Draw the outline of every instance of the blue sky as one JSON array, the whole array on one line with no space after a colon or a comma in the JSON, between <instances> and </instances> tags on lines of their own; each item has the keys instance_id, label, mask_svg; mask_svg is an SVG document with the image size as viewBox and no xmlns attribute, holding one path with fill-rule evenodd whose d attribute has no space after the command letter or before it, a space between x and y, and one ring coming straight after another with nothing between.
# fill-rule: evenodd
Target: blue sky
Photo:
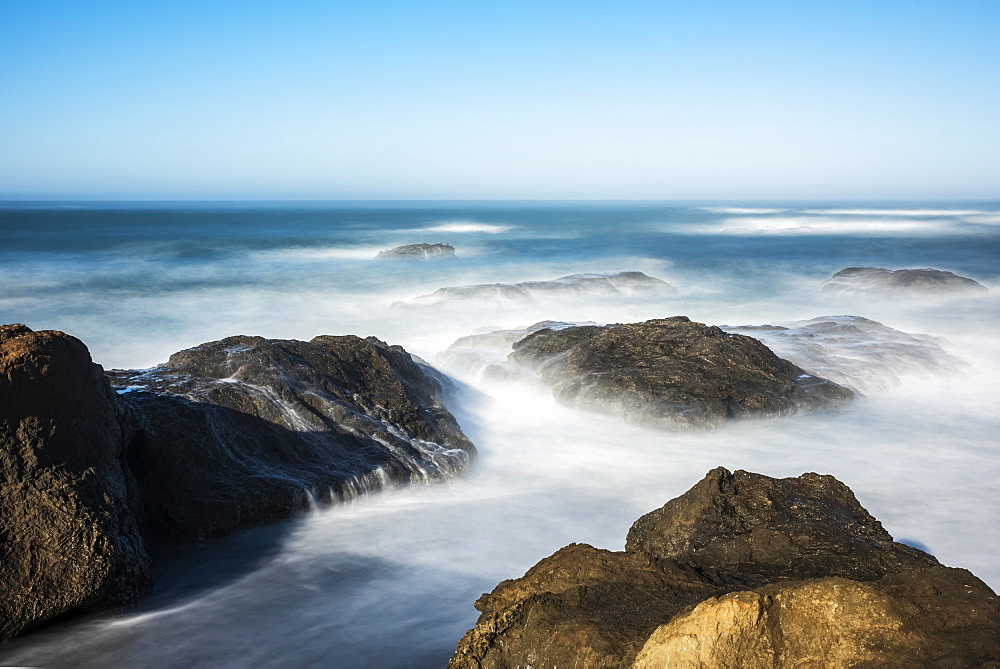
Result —
<instances>
[{"instance_id":1,"label":"blue sky","mask_svg":"<svg viewBox=\"0 0 1000 669\"><path fill-rule=\"evenodd\" d=\"M573 199L1000 198L1000 1L825 2L283 2L144 2L0 0L0 198L568 198Z\"/></svg>"}]
</instances>

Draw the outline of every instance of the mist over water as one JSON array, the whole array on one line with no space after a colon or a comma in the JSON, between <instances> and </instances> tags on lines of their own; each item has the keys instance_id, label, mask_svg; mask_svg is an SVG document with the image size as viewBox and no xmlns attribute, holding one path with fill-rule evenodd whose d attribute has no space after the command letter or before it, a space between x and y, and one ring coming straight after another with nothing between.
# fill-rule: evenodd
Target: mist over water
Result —
<instances>
[{"instance_id":1,"label":"mist over water","mask_svg":"<svg viewBox=\"0 0 1000 669\"><path fill-rule=\"evenodd\" d=\"M133 614L92 617L43 629L0 650L4 664L416 667L443 666L476 616L475 598L571 541L620 550L633 520L686 490L716 465L785 477L813 471L839 477L896 539L924 548L946 565L967 567L997 590L1000 572L995 533L1000 521L997 397L1000 392L1000 253L1000 203L735 203L686 204L288 204L8 206L0 211L0 319L39 329L60 329L81 338L104 367L143 368L163 361L174 351L234 334L305 339L321 334L374 335L442 367L461 386L452 410L481 453L473 472L447 483L393 490L201 548L182 551L160 562L157 593ZM477 332L528 326L541 320L631 322L677 315L716 325L787 325L821 316L854 314L910 334L930 334L952 361L940 369L870 367L866 397L836 412L733 424L711 432L665 432L559 406L540 385L491 382L440 355L458 338ZM409 302L445 286L555 279L569 274L637 270L673 284L678 293L556 296L528 301L462 301L434 306ZM988 296L919 299L837 298L819 294L822 281L851 266L945 269L975 279L992 289ZM425 262L376 262L378 250L415 242L452 244L458 258Z\"/></svg>"}]
</instances>

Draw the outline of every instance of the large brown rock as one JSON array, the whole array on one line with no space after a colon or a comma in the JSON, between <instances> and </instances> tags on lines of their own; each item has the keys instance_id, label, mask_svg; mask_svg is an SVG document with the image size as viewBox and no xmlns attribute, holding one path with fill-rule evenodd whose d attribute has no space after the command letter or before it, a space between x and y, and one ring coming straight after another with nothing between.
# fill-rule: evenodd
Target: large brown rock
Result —
<instances>
[{"instance_id":1,"label":"large brown rock","mask_svg":"<svg viewBox=\"0 0 1000 669\"><path fill-rule=\"evenodd\" d=\"M0 594L0 640L64 614L134 604L144 595L150 585L149 560L130 503L126 457L135 430L128 406L116 396L99 366L94 364L83 342L56 330L35 332L22 325L0 325Z\"/></svg>"},{"instance_id":2,"label":"large brown rock","mask_svg":"<svg viewBox=\"0 0 1000 669\"><path fill-rule=\"evenodd\" d=\"M646 641L632 665L636 668L689 667L729 669L799 667L977 667L998 659L997 609L993 592L966 570L939 567L908 573L893 574L869 583L839 578L822 578L766 586L753 591L735 592L705 600L656 629Z\"/></svg>"},{"instance_id":3,"label":"large brown rock","mask_svg":"<svg viewBox=\"0 0 1000 669\"><path fill-rule=\"evenodd\" d=\"M692 321L681 316L630 324L570 327L536 330L513 345L512 362L531 367L552 386L555 397L564 404L623 415L629 420L667 427L714 427L730 419L773 417L835 406L851 400L855 393L833 382L812 375L778 356L756 339Z\"/></svg>"},{"instance_id":4,"label":"large brown rock","mask_svg":"<svg viewBox=\"0 0 1000 669\"><path fill-rule=\"evenodd\" d=\"M139 408L143 434L129 454L129 464L136 477L153 546L188 543L225 535L241 528L284 518L315 503L338 501L390 485L446 478L464 471L476 451L443 404L446 380L416 361L402 348L354 336L319 336L308 342L237 335L175 353L164 365L146 370L110 370L113 384Z\"/></svg>"},{"instance_id":5,"label":"large brown rock","mask_svg":"<svg viewBox=\"0 0 1000 669\"><path fill-rule=\"evenodd\" d=\"M540 562L521 578L505 582L475 603L483 615L460 642L449 667L702 667L895 666L977 666L1000 661L1000 603L991 589L966 570L944 567L928 554L895 542L859 504L848 488L831 477L808 474L784 480L718 468L685 494L637 521L631 530L625 552L612 552L574 543Z\"/></svg>"}]
</instances>

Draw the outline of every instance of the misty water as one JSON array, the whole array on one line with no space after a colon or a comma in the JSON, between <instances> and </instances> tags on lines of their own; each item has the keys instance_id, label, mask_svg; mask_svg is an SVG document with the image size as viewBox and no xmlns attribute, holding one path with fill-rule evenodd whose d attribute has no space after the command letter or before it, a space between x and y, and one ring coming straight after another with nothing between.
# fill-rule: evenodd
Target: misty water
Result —
<instances>
[{"instance_id":1,"label":"misty water","mask_svg":"<svg viewBox=\"0 0 1000 669\"><path fill-rule=\"evenodd\" d=\"M451 408L481 454L472 471L451 481L393 489L159 560L156 593L134 612L91 616L42 629L0 649L2 664L441 667L464 632L476 623L475 598L571 541L619 550L634 519L682 493L716 465L785 477L813 471L839 477L896 539L926 549L946 565L967 567L995 589L1000 588L1000 560L995 537L1000 518L997 397L1000 393L1000 203L430 203L406 203L7 203L0 211L0 321L68 332L87 343L95 360L107 368L146 368L175 351L237 333L304 340L322 334L374 335L428 361L457 380ZM539 321L632 322L677 315L714 325L786 325L822 316L859 315L904 332L931 336L946 355L938 368L903 365L890 356L873 366L864 350L832 361L868 375L864 398L836 412L736 423L707 432L667 432L560 406L540 384L492 382L444 352L456 339L473 333L528 326ZM637 270L673 284L677 293L581 294L512 301L411 302L444 286L556 279L567 274ZM986 284L991 294L911 299L827 296L819 288L835 271L852 266L946 269ZM376 262L378 250L415 242L452 244L458 258L426 262Z\"/></svg>"}]
</instances>

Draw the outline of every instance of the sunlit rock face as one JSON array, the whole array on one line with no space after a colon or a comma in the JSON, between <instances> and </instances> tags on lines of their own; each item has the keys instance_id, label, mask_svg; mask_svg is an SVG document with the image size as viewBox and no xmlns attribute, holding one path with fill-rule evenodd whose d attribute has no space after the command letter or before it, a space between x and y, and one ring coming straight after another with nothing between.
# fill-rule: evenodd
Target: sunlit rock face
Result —
<instances>
[{"instance_id":1,"label":"sunlit rock face","mask_svg":"<svg viewBox=\"0 0 1000 669\"><path fill-rule=\"evenodd\" d=\"M723 326L724 331L750 336L760 340L778 355L793 362L808 371L860 392L884 390L897 385L904 376L959 371L965 365L942 348L942 340L924 335L909 334L859 316L825 316L786 325L768 325L735 327Z\"/></svg>"},{"instance_id":2,"label":"sunlit rock face","mask_svg":"<svg viewBox=\"0 0 1000 669\"><path fill-rule=\"evenodd\" d=\"M0 593L0 641L70 611L89 611L135 603L145 594L150 584L149 559L140 534L129 489L126 453L136 428L129 408L111 389L101 367L94 364L84 343L57 330L34 332L23 325L0 325Z\"/></svg>"},{"instance_id":3,"label":"sunlit rock face","mask_svg":"<svg viewBox=\"0 0 1000 669\"><path fill-rule=\"evenodd\" d=\"M176 353L164 365L146 370L112 370L109 374L115 387L139 408L144 435L129 453L129 464L135 473L153 540L159 543L183 543L227 534L239 528L287 516L314 503L340 500L395 483L421 482L455 475L466 468L476 451L442 403L447 381L428 367L415 363L406 351L373 338L322 336L308 342L235 336Z\"/></svg>"},{"instance_id":4,"label":"sunlit rock face","mask_svg":"<svg viewBox=\"0 0 1000 669\"><path fill-rule=\"evenodd\" d=\"M411 244L380 251L375 259L386 260L427 260L449 258L455 258L455 248L451 245L439 243L431 244L423 243Z\"/></svg>"},{"instance_id":5,"label":"sunlit rock face","mask_svg":"<svg viewBox=\"0 0 1000 669\"><path fill-rule=\"evenodd\" d=\"M676 289L666 282L638 271L624 271L615 273L593 273L569 275L546 281L530 281L515 283L500 283L445 287L427 295L420 296L409 302L398 302L393 304L393 308L403 308L408 306L450 304L473 300L480 304L485 302L508 303L529 302L538 299L581 296L626 296L636 294L650 294L661 293L665 295L676 293Z\"/></svg>"},{"instance_id":6,"label":"sunlit rock face","mask_svg":"<svg viewBox=\"0 0 1000 669\"><path fill-rule=\"evenodd\" d=\"M859 503L847 487L832 477L809 474L783 480L719 467L683 495L638 520L630 530L625 552L605 551L581 544L570 545L538 563L521 578L503 582L475 603L483 615L459 643L450 667L578 666L645 667L936 666L977 666L1000 660L1000 603L991 589L966 570L944 567L928 554L896 542Z\"/></svg>"},{"instance_id":7,"label":"sunlit rock face","mask_svg":"<svg viewBox=\"0 0 1000 669\"><path fill-rule=\"evenodd\" d=\"M950 272L930 268L890 270L885 268L853 267L836 272L822 287L821 292L832 295L865 296L899 296L944 295L952 293L969 294L985 294L989 290L976 281Z\"/></svg>"},{"instance_id":8,"label":"sunlit rock face","mask_svg":"<svg viewBox=\"0 0 1000 669\"><path fill-rule=\"evenodd\" d=\"M666 427L713 427L731 419L774 417L840 405L852 399L855 393L828 380L809 374L790 362L779 358L758 340L691 321L681 316L629 324L605 326L585 326L538 330L514 343L510 361L532 369L551 386L556 399L567 405L623 415L628 420Z\"/></svg>"}]
</instances>

